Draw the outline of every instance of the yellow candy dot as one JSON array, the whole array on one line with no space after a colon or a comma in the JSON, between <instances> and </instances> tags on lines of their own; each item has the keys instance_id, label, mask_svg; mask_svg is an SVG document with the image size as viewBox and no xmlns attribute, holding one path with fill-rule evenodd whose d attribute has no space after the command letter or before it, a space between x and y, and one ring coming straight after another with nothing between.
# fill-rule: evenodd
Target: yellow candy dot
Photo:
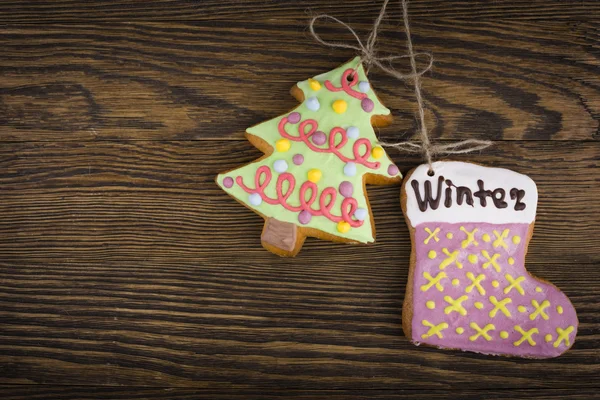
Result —
<instances>
[{"instance_id":1,"label":"yellow candy dot","mask_svg":"<svg viewBox=\"0 0 600 400\"><path fill-rule=\"evenodd\" d=\"M470 263L475 264L477 262L478 258L476 255L472 254L468 256L468 259Z\"/></svg>"},{"instance_id":2,"label":"yellow candy dot","mask_svg":"<svg viewBox=\"0 0 600 400\"><path fill-rule=\"evenodd\" d=\"M377 159L381 158L384 154L384 150L380 147L376 147L372 149L372 157L376 159Z\"/></svg>"},{"instance_id":3,"label":"yellow candy dot","mask_svg":"<svg viewBox=\"0 0 600 400\"><path fill-rule=\"evenodd\" d=\"M499 286L499 282L497 280L493 280L492 282L492 286L495 288L497 288Z\"/></svg>"},{"instance_id":4,"label":"yellow candy dot","mask_svg":"<svg viewBox=\"0 0 600 400\"><path fill-rule=\"evenodd\" d=\"M307 176L308 176L308 180L314 183L316 183L320 180L322 176L322 172L318 169L311 169L310 171L309 169Z\"/></svg>"},{"instance_id":5,"label":"yellow candy dot","mask_svg":"<svg viewBox=\"0 0 600 400\"><path fill-rule=\"evenodd\" d=\"M538 293L543 291L544 290L540 287L536 287L535 289L536 293L537 291Z\"/></svg>"},{"instance_id":6,"label":"yellow candy dot","mask_svg":"<svg viewBox=\"0 0 600 400\"><path fill-rule=\"evenodd\" d=\"M458 286L460 283L459 279L455 278L451 281L451 282L453 286Z\"/></svg>"},{"instance_id":7,"label":"yellow candy dot","mask_svg":"<svg viewBox=\"0 0 600 400\"><path fill-rule=\"evenodd\" d=\"M475 302L474 304L477 309L482 309L484 307L483 303L479 302Z\"/></svg>"},{"instance_id":8,"label":"yellow candy dot","mask_svg":"<svg viewBox=\"0 0 600 400\"><path fill-rule=\"evenodd\" d=\"M426 307L430 309L434 309L435 307L435 302L430 300L426 302Z\"/></svg>"},{"instance_id":9,"label":"yellow candy dot","mask_svg":"<svg viewBox=\"0 0 600 400\"><path fill-rule=\"evenodd\" d=\"M509 256L508 261L509 265L514 265L515 261L514 258L510 257Z\"/></svg>"},{"instance_id":10,"label":"yellow candy dot","mask_svg":"<svg viewBox=\"0 0 600 400\"><path fill-rule=\"evenodd\" d=\"M521 305L519 306L518 307L518 311L523 313L527 311L526 307L522 305Z\"/></svg>"},{"instance_id":11,"label":"yellow candy dot","mask_svg":"<svg viewBox=\"0 0 600 400\"><path fill-rule=\"evenodd\" d=\"M548 342L552 341L553 337L551 334L546 334L545 337L545 341Z\"/></svg>"},{"instance_id":12,"label":"yellow candy dot","mask_svg":"<svg viewBox=\"0 0 600 400\"><path fill-rule=\"evenodd\" d=\"M512 242L515 244L519 244L521 242L521 238L518 236L513 236L512 238Z\"/></svg>"},{"instance_id":13,"label":"yellow candy dot","mask_svg":"<svg viewBox=\"0 0 600 400\"><path fill-rule=\"evenodd\" d=\"M289 150L291 146L291 142L287 139L281 139L276 142L276 150L280 152L285 152Z\"/></svg>"},{"instance_id":14,"label":"yellow candy dot","mask_svg":"<svg viewBox=\"0 0 600 400\"><path fill-rule=\"evenodd\" d=\"M460 327L457 327L456 329L456 333L460 334L464 333L464 328Z\"/></svg>"},{"instance_id":15,"label":"yellow candy dot","mask_svg":"<svg viewBox=\"0 0 600 400\"><path fill-rule=\"evenodd\" d=\"M482 236L483 241L488 242L490 242L491 239L489 233L488 235L487 233Z\"/></svg>"},{"instance_id":16,"label":"yellow candy dot","mask_svg":"<svg viewBox=\"0 0 600 400\"><path fill-rule=\"evenodd\" d=\"M347 233L350 229L351 227L349 223L344 221L340 221L337 225L337 230L341 233Z\"/></svg>"},{"instance_id":17,"label":"yellow candy dot","mask_svg":"<svg viewBox=\"0 0 600 400\"><path fill-rule=\"evenodd\" d=\"M308 80L310 88L314 91L317 91L321 89L321 84L316 80L311 78L311 79Z\"/></svg>"},{"instance_id":18,"label":"yellow candy dot","mask_svg":"<svg viewBox=\"0 0 600 400\"><path fill-rule=\"evenodd\" d=\"M337 100L333 102L332 107L335 112L339 114L346 112L347 108L347 102L343 100Z\"/></svg>"},{"instance_id":19,"label":"yellow candy dot","mask_svg":"<svg viewBox=\"0 0 600 400\"><path fill-rule=\"evenodd\" d=\"M446 236L448 239L452 239L453 238L453 234L450 232L449 231L446 235Z\"/></svg>"},{"instance_id":20,"label":"yellow candy dot","mask_svg":"<svg viewBox=\"0 0 600 400\"><path fill-rule=\"evenodd\" d=\"M509 335L507 331L501 331L500 333L500 337L504 339L508 338Z\"/></svg>"},{"instance_id":21,"label":"yellow candy dot","mask_svg":"<svg viewBox=\"0 0 600 400\"><path fill-rule=\"evenodd\" d=\"M558 314L563 314L563 310L564 311L562 306L557 306L557 309L556 307Z\"/></svg>"},{"instance_id":22,"label":"yellow candy dot","mask_svg":"<svg viewBox=\"0 0 600 400\"><path fill-rule=\"evenodd\" d=\"M430 259L434 259L437 255L437 254L434 250L430 250L428 254L428 256Z\"/></svg>"}]
</instances>

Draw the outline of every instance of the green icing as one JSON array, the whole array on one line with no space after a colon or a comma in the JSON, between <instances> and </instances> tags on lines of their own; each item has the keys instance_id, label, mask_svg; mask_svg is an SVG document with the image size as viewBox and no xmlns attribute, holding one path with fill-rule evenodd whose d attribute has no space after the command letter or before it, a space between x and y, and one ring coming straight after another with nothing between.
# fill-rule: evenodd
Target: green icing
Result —
<instances>
[{"instance_id":1,"label":"green icing","mask_svg":"<svg viewBox=\"0 0 600 400\"><path fill-rule=\"evenodd\" d=\"M356 163L357 171L356 176L346 176L343 171L345 163L334 154L314 152L302 142L290 141L292 147L286 152L279 152L275 149L270 156L232 171L218 175L217 183L227 192L249 207L263 215L306 227L314 228L339 237L364 243L373 242L371 217L368 215L361 227L351 229L346 233L338 232L336 223L323 216L313 216L309 224L303 225L298 222L298 213L290 211L279 205L271 205L263 201L260 205L254 206L249 203L249 194L236 183L230 188L224 188L223 179L228 176L234 178L241 176L246 186L254 188L256 170L263 165L270 167L273 176L270 184L265 190L265 194L272 198L277 198L276 185L278 174L273 168L273 162L284 159L288 165L287 171L296 177L296 187L288 199L288 203L294 206L299 206L299 191L301 186L307 179L308 170L319 169L322 173L322 177L317 184L319 192L312 208L319 209L318 201L321 189L332 186L337 192L341 182L350 181L354 188L353 197L358 201L358 207L368 209L366 196L362 183L364 174L368 172L389 177L387 170L392 162L386 154L378 159L369 156L369 161L378 161L381 165L377 171ZM324 83L328 79L334 86L339 87L342 75L346 69L358 67L360 81L368 81L358 56L351 61L330 72L313 77L321 84L320 90L315 91L310 88L308 80L300 82L296 85L303 91L305 99L316 96L321 104L318 111L310 111L304 103L292 110L301 114L301 120L312 119L318 121L318 130L325 132L328 138L331 129L335 127L347 128L351 126L357 127L360 133L359 138L367 138L371 143L372 147L376 147L377 139L370 121L372 115L387 115L391 112L381 104L371 89L366 93L374 103L374 110L369 113L363 111L360 100L348 95L344 91L332 92L325 88ZM279 133L278 126L281 116L246 129L248 133L260 137L275 148L275 142L282 138ZM348 106L347 111L341 115L334 112L331 106L335 100L346 100ZM354 158L352 148L355 139L348 138L348 142L340 151L349 158ZM338 193L335 204L330 213L341 216L341 204L344 197ZM299 124L288 123L285 128L290 135L297 136ZM298 166L293 163L292 159L295 154L302 154L305 158L303 164ZM358 85L352 87L358 91ZM327 144L318 147L327 147Z\"/></svg>"}]
</instances>

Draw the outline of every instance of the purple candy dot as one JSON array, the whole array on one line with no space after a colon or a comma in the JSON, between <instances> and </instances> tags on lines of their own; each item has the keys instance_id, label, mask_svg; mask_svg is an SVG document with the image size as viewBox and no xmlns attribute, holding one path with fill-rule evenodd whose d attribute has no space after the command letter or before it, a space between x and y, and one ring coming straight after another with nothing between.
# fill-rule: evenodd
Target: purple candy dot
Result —
<instances>
[{"instance_id":1,"label":"purple candy dot","mask_svg":"<svg viewBox=\"0 0 600 400\"><path fill-rule=\"evenodd\" d=\"M398 174L399 172L399 170L397 166L393 164L389 165L389 166L387 171L389 175L394 176Z\"/></svg>"},{"instance_id":2,"label":"purple candy dot","mask_svg":"<svg viewBox=\"0 0 600 400\"><path fill-rule=\"evenodd\" d=\"M353 184L347 181L343 181L339 186L339 191L342 196L347 197L347 198L352 196L353 192Z\"/></svg>"},{"instance_id":3,"label":"purple candy dot","mask_svg":"<svg viewBox=\"0 0 600 400\"><path fill-rule=\"evenodd\" d=\"M373 110L374 106L374 104L372 100L368 98L364 98L361 102L362 109L367 112L371 112Z\"/></svg>"},{"instance_id":4,"label":"purple candy dot","mask_svg":"<svg viewBox=\"0 0 600 400\"><path fill-rule=\"evenodd\" d=\"M292 160L295 165L300 165L304 162L304 158L302 154L298 154L294 155Z\"/></svg>"},{"instance_id":5,"label":"purple candy dot","mask_svg":"<svg viewBox=\"0 0 600 400\"><path fill-rule=\"evenodd\" d=\"M317 131L311 137L314 144L318 145L322 145L326 143L327 138L325 133L321 131Z\"/></svg>"},{"instance_id":6,"label":"purple candy dot","mask_svg":"<svg viewBox=\"0 0 600 400\"><path fill-rule=\"evenodd\" d=\"M308 224L311 221L312 217L311 213L305 210L304 210L299 213L298 218L299 222L304 225Z\"/></svg>"},{"instance_id":7,"label":"purple candy dot","mask_svg":"<svg viewBox=\"0 0 600 400\"><path fill-rule=\"evenodd\" d=\"M225 177L223 180L223 185L227 188L231 188L233 186L234 182L233 178L229 177Z\"/></svg>"},{"instance_id":8,"label":"purple candy dot","mask_svg":"<svg viewBox=\"0 0 600 400\"><path fill-rule=\"evenodd\" d=\"M300 121L301 117L300 113L296 112L292 112L288 117L288 122L294 124L298 123Z\"/></svg>"}]
</instances>

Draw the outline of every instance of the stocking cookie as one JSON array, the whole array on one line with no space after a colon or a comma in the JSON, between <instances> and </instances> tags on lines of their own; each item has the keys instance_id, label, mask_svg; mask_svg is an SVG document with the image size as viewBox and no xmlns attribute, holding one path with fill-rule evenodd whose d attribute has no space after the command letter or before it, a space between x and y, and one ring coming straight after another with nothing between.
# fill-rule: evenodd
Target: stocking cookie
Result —
<instances>
[{"instance_id":1,"label":"stocking cookie","mask_svg":"<svg viewBox=\"0 0 600 400\"><path fill-rule=\"evenodd\" d=\"M261 242L265 248L281 256L297 255L307 235L342 242L369 243L374 241L375 231L364 184L381 184L399 182L401 178L400 172L377 142L373 127L387 125L390 121L390 111L382 105L371 87L358 57L338 68L298 83L291 92L302 104L290 112L247 129L246 136L265 156L240 168L220 174L216 180L217 184L237 200L263 217L265 221Z\"/></svg>"},{"instance_id":2,"label":"stocking cookie","mask_svg":"<svg viewBox=\"0 0 600 400\"><path fill-rule=\"evenodd\" d=\"M555 357L570 349L577 333L578 322L575 310L568 298L555 286L528 273L524 263L529 241L533 231L537 202L537 187L529 177L506 169L492 168L461 162L437 162L433 164L434 176L428 176L428 165L422 165L411 171L402 185L401 202L410 231L412 244L409 277L403 309L403 328L407 337L416 344L421 343L441 348L458 349L487 354L540 358Z\"/></svg>"}]
</instances>

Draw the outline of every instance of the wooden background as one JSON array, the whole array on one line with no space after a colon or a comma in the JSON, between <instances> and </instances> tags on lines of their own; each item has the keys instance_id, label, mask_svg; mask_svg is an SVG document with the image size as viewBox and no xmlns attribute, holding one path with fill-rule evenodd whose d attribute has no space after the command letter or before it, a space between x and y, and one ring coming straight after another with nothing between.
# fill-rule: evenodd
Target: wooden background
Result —
<instances>
[{"instance_id":1,"label":"wooden background","mask_svg":"<svg viewBox=\"0 0 600 400\"><path fill-rule=\"evenodd\" d=\"M436 65L423 81L432 135L440 142L474 137L495 140L492 149L455 158L511 168L531 176L537 182L540 196L538 216L527 262L529 270L561 287L575 304L581 324L574 349L557 359L542 361L498 358L412 346L402 334L400 313L406 281L410 242L399 204L399 186L373 187L369 191L378 230L377 244L363 248L309 239L297 259L280 259L260 247L262 220L227 196L213 182L216 173L255 159L261 154L242 138L245 128L289 110L297 104L287 91L296 82L328 70L354 56L347 51L320 47L305 32L309 13L325 12L340 17L366 36L380 4L376 1L154 0L138 1L0 0L0 397L4 399L250 398L339 399L412 398L593 398L600 388L600 2L545 0L494 1L414 0L410 8L416 48L434 52ZM393 125L379 132L384 140L408 139L415 131L415 103L411 87L373 70L371 82L396 117ZM399 4L393 0L381 34L381 46L393 52L405 52ZM390 151L403 173L419 163L419 158ZM350 40L343 30L330 26L321 29L326 39Z\"/></svg>"}]
</instances>

